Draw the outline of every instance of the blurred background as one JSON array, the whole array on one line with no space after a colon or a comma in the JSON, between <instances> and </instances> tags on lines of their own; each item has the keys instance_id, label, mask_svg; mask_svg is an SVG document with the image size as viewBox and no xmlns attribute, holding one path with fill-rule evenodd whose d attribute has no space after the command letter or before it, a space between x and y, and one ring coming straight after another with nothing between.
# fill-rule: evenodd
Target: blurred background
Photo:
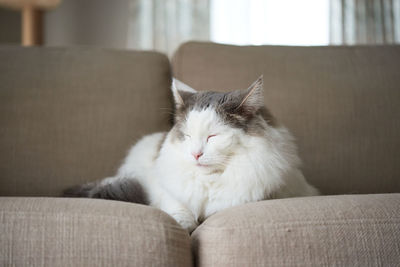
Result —
<instances>
[{"instance_id":1,"label":"blurred background","mask_svg":"<svg viewBox=\"0 0 400 267\"><path fill-rule=\"evenodd\" d=\"M60 0L0 0L0 43L17 44L21 43L26 19L33 16L23 10L28 4L41 15L33 21L40 34L38 44L49 46L68 46L83 45L122 49L156 50L171 55L181 43L190 40L196 40L239 45L346 45L369 44L391 44L400 43L400 0L228 0Z\"/></svg>"}]
</instances>

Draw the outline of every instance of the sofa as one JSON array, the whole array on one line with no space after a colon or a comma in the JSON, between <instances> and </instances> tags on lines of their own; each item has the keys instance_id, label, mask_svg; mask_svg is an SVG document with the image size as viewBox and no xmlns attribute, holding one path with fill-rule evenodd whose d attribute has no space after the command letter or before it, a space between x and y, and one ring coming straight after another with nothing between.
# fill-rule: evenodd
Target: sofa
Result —
<instances>
[{"instance_id":1,"label":"sofa","mask_svg":"<svg viewBox=\"0 0 400 267\"><path fill-rule=\"evenodd\" d=\"M171 60L159 52L127 51L85 47L65 48L0 46L0 266L400 266L400 46L295 47L273 46L235 46L197 42L182 44ZM173 108L170 87L172 75L197 89L222 91L244 88L262 74L264 78L265 102L280 122L289 128L296 138L303 164L303 171L308 181L321 190L323 196L267 200L235 207L217 213L206 220L191 234L187 233L168 214L149 206L108 200L61 198L61 192L67 187L113 175L132 144L146 133L168 130L172 123Z\"/></svg>"}]
</instances>

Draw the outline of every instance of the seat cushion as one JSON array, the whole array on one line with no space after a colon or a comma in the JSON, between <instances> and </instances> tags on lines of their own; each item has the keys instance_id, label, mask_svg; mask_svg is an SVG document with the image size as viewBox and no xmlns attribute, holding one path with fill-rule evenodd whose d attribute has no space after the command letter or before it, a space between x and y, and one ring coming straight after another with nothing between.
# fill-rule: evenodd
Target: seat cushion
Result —
<instances>
[{"instance_id":1,"label":"seat cushion","mask_svg":"<svg viewBox=\"0 0 400 267\"><path fill-rule=\"evenodd\" d=\"M306 178L325 194L339 194L400 193L400 167L398 163L400 159L400 45L392 46L297 47L289 46L233 46L208 43L191 42L181 46L174 57L173 70L176 77L199 90L216 90L221 91L246 88L263 73L264 80L265 102L278 120L292 131L297 140L300 155L304 162L303 170Z\"/></svg>"},{"instance_id":2,"label":"seat cushion","mask_svg":"<svg viewBox=\"0 0 400 267\"><path fill-rule=\"evenodd\" d=\"M223 211L208 218L192 235L197 266L400 266L400 194L383 194L379 195L357 195L327 196L273 200L264 201L240 206Z\"/></svg>"},{"instance_id":3,"label":"seat cushion","mask_svg":"<svg viewBox=\"0 0 400 267\"><path fill-rule=\"evenodd\" d=\"M170 124L170 112L172 108L172 100L170 90L170 71L168 58L164 55L153 52L121 51L95 48L40 48L0 47L0 196L59 196L63 189L70 186L114 175L130 147L143 135L157 131L169 130Z\"/></svg>"},{"instance_id":4,"label":"seat cushion","mask_svg":"<svg viewBox=\"0 0 400 267\"><path fill-rule=\"evenodd\" d=\"M0 266L192 266L192 260L189 235L169 216L160 210L146 206L122 202L106 200L84 199L38 198L0 197Z\"/></svg>"}]
</instances>

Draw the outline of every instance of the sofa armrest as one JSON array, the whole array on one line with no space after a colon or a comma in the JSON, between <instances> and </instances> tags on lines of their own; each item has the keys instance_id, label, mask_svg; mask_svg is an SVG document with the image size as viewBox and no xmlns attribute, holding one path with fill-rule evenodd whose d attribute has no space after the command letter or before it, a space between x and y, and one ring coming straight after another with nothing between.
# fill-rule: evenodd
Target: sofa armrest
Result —
<instances>
[{"instance_id":1,"label":"sofa armrest","mask_svg":"<svg viewBox=\"0 0 400 267\"><path fill-rule=\"evenodd\" d=\"M197 266L400 266L400 194L378 194L376 195L360 195L326 196L272 200L249 204L227 210L216 214L207 219L193 234L194 250Z\"/></svg>"},{"instance_id":2,"label":"sofa armrest","mask_svg":"<svg viewBox=\"0 0 400 267\"><path fill-rule=\"evenodd\" d=\"M2 197L0 201L0 266L192 266L192 260L190 246L190 236L171 217L159 210L146 206L115 201L87 199L37 198L22 198Z\"/></svg>"}]
</instances>

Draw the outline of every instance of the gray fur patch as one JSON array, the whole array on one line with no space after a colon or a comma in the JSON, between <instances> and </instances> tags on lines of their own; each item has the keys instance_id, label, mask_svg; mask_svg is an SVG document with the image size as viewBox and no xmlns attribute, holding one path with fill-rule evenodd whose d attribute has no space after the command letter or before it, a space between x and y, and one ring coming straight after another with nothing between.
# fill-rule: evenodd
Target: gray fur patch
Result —
<instances>
[{"instance_id":1,"label":"gray fur patch","mask_svg":"<svg viewBox=\"0 0 400 267\"><path fill-rule=\"evenodd\" d=\"M163 133L163 135L158 144L157 145L157 154L155 155L153 160L156 160L158 157L160 153L162 147L166 139L167 135L167 133Z\"/></svg>"},{"instance_id":2,"label":"gray fur patch","mask_svg":"<svg viewBox=\"0 0 400 267\"><path fill-rule=\"evenodd\" d=\"M100 183L94 182L86 184L79 186L75 186L65 190L63 194L64 197L80 197L93 198L115 200L135 203L142 204L149 204L149 201L147 195L142 186L137 180L125 178L126 179L118 179L109 184L103 185Z\"/></svg>"},{"instance_id":3,"label":"gray fur patch","mask_svg":"<svg viewBox=\"0 0 400 267\"><path fill-rule=\"evenodd\" d=\"M177 139L182 139L183 137L180 129L185 120L188 113L192 110L201 110L209 108L213 108L222 119L226 123L232 127L243 129L247 134L262 134L265 129L265 123L273 127L277 125L276 120L268 109L264 106L260 108L245 104L241 105L244 95L242 90L237 90L229 93L211 92L185 93L182 97L185 104L176 110L175 119L175 125L172 131Z\"/></svg>"},{"instance_id":4,"label":"gray fur patch","mask_svg":"<svg viewBox=\"0 0 400 267\"><path fill-rule=\"evenodd\" d=\"M183 141L184 139L184 135L181 129L182 125L182 121L185 119L179 119L175 124L171 130L172 141L174 142L177 141Z\"/></svg>"}]
</instances>

